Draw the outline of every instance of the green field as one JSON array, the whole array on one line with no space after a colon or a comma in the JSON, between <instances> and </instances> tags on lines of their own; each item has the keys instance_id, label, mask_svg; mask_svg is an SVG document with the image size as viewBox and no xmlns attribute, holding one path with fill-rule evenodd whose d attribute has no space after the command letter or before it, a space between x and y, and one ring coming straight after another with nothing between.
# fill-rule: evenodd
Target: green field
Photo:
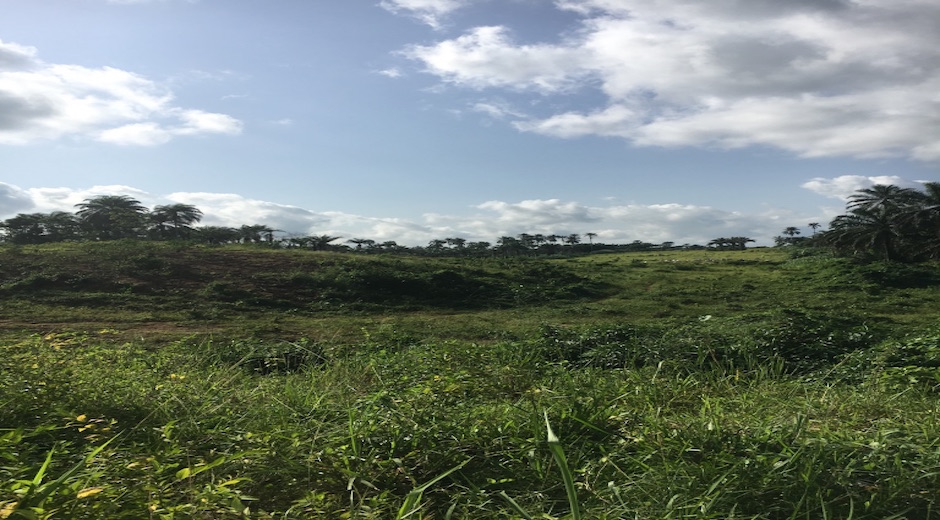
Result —
<instances>
[{"instance_id":1,"label":"green field","mask_svg":"<svg viewBox=\"0 0 940 520\"><path fill-rule=\"evenodd\" d=\"M831 519L940 518L940 270L936 265L864 264L811 250L676 251L549 258L430 258L121 241L0 247L0 518L692 518ZM559 442L548 442L548 423Z\"/></svg>"}]
</instances>

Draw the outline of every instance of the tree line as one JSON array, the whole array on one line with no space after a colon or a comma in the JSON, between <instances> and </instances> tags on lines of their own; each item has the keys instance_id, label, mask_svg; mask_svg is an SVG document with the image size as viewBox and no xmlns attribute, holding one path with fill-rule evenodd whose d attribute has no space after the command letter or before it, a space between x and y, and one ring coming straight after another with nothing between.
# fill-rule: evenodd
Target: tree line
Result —
<instances>
[{"instance_id":1,"label":"tree line","mask_svg":"<svg viewBox=\"0 0 940 520\"><path fill-rule=\"evenodd\" d=\"M264 225L244 225L239 228L212 226L195 227L204 214L196 206L185 204L157 205L151 210L142 205L139 201L128 196L106 195L88 199L76 205L77 211L73 213L58 211L47 213L22 213L0 223L0 237L3 241L14 244L36 244L67 241L96 241L129 239L144 240L191 240L211 244L261 242L274 243L276 230Z\"/></svg>"},{"instance_id":2,"label":"tree line","mask_svg":"<svg viewBox=\"0 0 940 520\"><path fill-rule=\"evenodd\" d=\"M256 243L279 247L371 253L389 252L449 256L484 256L496 254L503 256L545 255L607 251L643 251L681 249L702 249L704 246L666 242L658 244L638 240L625 244L605 244L595 242L596 233L539 234L522 233L515 236L501 236L494 244L486 241L471 241L458 237L431 240L426 246L408 247L389 241L380 242L364 238L351 238L342 243L336 243L342 236L320 235L277 237L282 231L260 224L237 227L211 226L197 226L203 216L202 211L193 205L183 204L159 205L150 210L133 197L118 195L104 195L87 199L76 205L77 212L21 213L0 223L0 239L5 243L23 245L70 241L143 240L183 240L210 245ZM717 239L708 245L713 248L742 248L745 243L754 241L743 236L730 239Z\"/></svg>"}]
</instances>

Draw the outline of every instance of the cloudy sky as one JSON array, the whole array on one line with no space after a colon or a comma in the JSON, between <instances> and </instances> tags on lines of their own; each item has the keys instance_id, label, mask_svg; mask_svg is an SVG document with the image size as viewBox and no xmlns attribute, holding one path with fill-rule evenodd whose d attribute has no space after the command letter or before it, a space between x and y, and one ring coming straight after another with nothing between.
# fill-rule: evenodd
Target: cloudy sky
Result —
<instances>
[{"instance_id":1,"label":"cloudy sky","mask_svg":"<svg viewBox=\"0 0 940 520\"><path fill-rule=\"evenodd\" d=\"M149 206L178 202L198 205L209 225L267 224L292 234L329 234L419 245L444 236L486 241L521 233L598 233L598 241L703 243L720 236L747 235L766 245L785 227L827 222L843 209L846 195L877 182L916 187L923 181L940 181L940 2L933 0L335 0L5 0L0 5L0 220L21 213L74 210L74 204L101 194L128 194Z\"/></svg>"}]
</instances>

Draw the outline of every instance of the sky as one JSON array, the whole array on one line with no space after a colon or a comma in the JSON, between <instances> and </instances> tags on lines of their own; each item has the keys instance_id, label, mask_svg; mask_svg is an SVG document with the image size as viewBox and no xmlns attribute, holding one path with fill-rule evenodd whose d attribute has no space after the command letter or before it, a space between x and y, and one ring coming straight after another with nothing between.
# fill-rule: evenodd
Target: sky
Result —
<instances>
[{"instance_id":1,"label":"sky","mask_svg":"<svg viewBox=\"0 0 940 520\"><path fill-rule=\"evenodd\" d=\"M494 242L505 235L596 233L595 241L703 244L716 237L747 236L766 246L786 227L830 222L855 190L882 183L914 188L940 180L940 2L929 0L369 0L0 0L0 220L22 213L75 211L75 204L99 195L128 195L148 206L185 202L204 211L203 225L266 224L290 236L324 234L414 246L450 236Z\"/></svg>"}]
</instances>

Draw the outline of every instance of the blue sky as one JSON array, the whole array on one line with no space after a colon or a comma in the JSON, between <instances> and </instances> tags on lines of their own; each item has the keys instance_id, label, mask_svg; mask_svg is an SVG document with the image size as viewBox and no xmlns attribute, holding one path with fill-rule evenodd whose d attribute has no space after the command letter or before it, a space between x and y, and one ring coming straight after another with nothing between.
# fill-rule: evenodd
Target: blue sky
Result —
<instances>
[{"instance_id":1,"label":"blue sky","mask_svg":"<svg viewBox=\"0 0 940 520\"><path fill-rule=\"evenodd\" d=\"M129 194L149 206L178 202L198 205L209 225L267 224L294 235L329 234L419 245L445 236L487 241L521 233L597 233L600 241L703 243L720 236L748 236L767 246L784 227L829 222L853 191L879 182L915 187L940 176L940 3L927 0L409 0L3 0L0 19L0 219L26 212L73 211L75 203L100 194Z\"/></svg>"}]
</instances>

